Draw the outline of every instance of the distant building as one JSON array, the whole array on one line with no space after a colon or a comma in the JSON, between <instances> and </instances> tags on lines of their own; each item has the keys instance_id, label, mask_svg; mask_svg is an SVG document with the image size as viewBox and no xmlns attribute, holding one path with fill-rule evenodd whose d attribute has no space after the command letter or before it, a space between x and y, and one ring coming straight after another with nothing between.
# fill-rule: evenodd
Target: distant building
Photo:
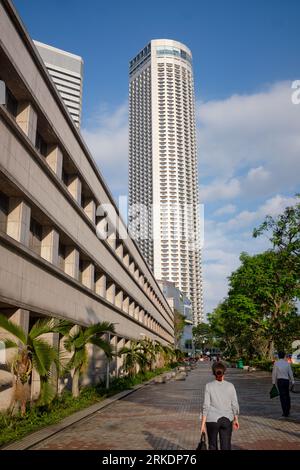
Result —
<instances>
[{"instance_id":1,"label":"distant building","mask_svg":"<svg viewBox=\"0 0 300 470\"><path fill-rule=\"evenodd\" d=\"M188 353L192 353L193 351L192 334L193 322L192 305L190 300L177 288L176 289L175 283L168 281L163 281L159 280L158 283L161 288L163 293L172 309L177 311L182 314L185 318L185 323L186 323L180 342L177 346L183 351Z\"/></svg>"},{"instance_id":2,"label":"distant building","mask_svg":"<svg viewBox=\"0 0 300 470\"><path fill-rule=\"evenodd\" d=\"M33 41L50 75L77 127L80 128L82 108L82 95L83 73L83 59L79 56L37 41Z\"/></svg>"}]
</instances>

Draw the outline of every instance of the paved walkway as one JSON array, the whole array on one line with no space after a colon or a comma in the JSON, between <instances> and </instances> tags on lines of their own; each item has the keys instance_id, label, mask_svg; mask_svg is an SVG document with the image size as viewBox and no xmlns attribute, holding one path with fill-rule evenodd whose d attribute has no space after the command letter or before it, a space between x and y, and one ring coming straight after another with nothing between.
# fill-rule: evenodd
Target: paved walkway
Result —
<instances>
[{"instance_id":1,"label":"paved walkway","mask_svg":"<svg viewBox=\"0 0 300 470\"><path fill-rule=\"evenodd\" d=\"M213 378L207 364L200 364L195 370L191 371L185 381L172 381L165 384L150 384L102 410L33 447L33 449L75 449L132 450L142 449L165 450L194 450L199 439L199 410L203 399L204 385ZM241 410L240 423L241 428L233 434L233 448L237 449L300 450L300 394L292 394L292 411L290 419L281 419L281 410L278 398L269 400L270 374L263 372L247 372L229 368L226 378L236 386Z\"/></svg>"}]
</instances>

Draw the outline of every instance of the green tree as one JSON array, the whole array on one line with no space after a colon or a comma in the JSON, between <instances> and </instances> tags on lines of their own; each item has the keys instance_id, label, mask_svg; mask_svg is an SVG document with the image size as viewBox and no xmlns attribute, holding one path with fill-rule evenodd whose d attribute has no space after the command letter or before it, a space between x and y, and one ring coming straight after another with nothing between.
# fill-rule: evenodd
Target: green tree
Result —
<instances>
[{"instance_id":1,"label":"green tree","mask_svg":"<svg viewBox=\"0 0 300 470\"><path fill-rule=\"evenodd\" d=\"M223 302L219 311L219 325L221 324L228 347L235 349L238 355L246 355L250 358L258 354L264 356L268 350L269 358L273 355L274 347L278 349L289 345L299 335L299 318L297 314L295 303L298 282L295 271L289 271L285 263L282 263L281 253L269 251L257 255L251 256L243 252L240 257L241 265L229 278L229 290L227 299ZM216 322L213 315L212 320Z\"/></svg>"},{"instance_id":2,"label":"green tree","mask_svg":"<svg viewBox=\"0 0 300 470\"><path fill-rule=\"evenodd\" d=\"M267 216L264 221L259 227L254 229L253 234L255 238L261 235L265 232L271 232L270 240L273 246L276 251L285 251L292 256L292 259L298 268L300 264L300 194L295 195L299 201L293 206L286 207L283 214L281 214L277 217Z\"/></svg>"},{"instance_id":3,"label":"green tree","mask_svg":"<svg viewBox=\"0 0 300 470\"><path fill-rule=\"evenodd\" d=\"M184 315L179 312L179 311L175 309L174 312L174 333L175 343L175 347L178 348L180 343L181 338L186 324Z\"/></svg>"},{"instance_id":4,"label":"green tree","mask_svg":"<svg viewBox=\"0 0 300 470\"><path fill-rule=\"evenodd\" d=\"M39 320L35 323L27 334L22 327L18 326L0 313L0 327L8 333L11 337L2 335L1 339L7 348L13 348L17 350L12 362L12 371L14 378L14 384L12 394L12 407L16 401L21 401L21 413L23 417L26 411L26 403L30 400L31 394L32 372L34 368L39 375L41 384L38 404L43 405L50 403L56 395L56 390L51 381L51 370L54 366L59 373L60 365L58 350L47 343L41 336L50 333L60 333L65 334L68 330L70 326L69 322L53 319L43 319Z\"/></svg>"},{"instance_id":5,"label":"green tree","mask_svg":"<svg viewBox=\"0 0 300 470\"><path fill-rule=\"evenodd\" d=\"M199 323L197 326L192 328L192 333L194 341L195 347L197 349L202 349L202 350L207 347L211 347L212 343L212 332L209 324L207 323Z\"/></svg>"},{"instance_id":6,"label":"green tree","mask_svg":"<svg viewBox=\"0 0 300 470\"><path fill-rule=\"evenodd\" d=\"M64 342L65 349L73 354L72 355L66 366L67 370L73 370L72 385L72 393L74 397L78 397L80 392L79 387L80 374L84 372L88 365L88 345L90 344L96 346L102 350L103 350L107 358L111 358L113 354L112 348L109 342L102 338L107 333L115 333L114 324L107 322L100 322L87 327L77 325L70 330Z\"/></svg>"}]
</instances>

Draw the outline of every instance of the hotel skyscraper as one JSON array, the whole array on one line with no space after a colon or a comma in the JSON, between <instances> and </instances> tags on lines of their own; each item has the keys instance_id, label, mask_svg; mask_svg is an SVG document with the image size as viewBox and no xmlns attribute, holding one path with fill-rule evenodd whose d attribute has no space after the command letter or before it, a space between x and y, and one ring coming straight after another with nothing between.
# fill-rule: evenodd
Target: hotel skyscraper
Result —
<instances>
[{"instance_id":1,"label":"hotel skyscraper","mask_svg":"<svg viewBox=\"0 0 300 470\"><path fill-rule=\"evenodd\" d=\"M193 74L191 51L180 42L162 39L152 41L130 61L129 118L129 225L130 231L137 241L143 254L152 268L157 279L173 282L192 301L194 324L198 324L203 318L203 294L202 289L198 186Z\"/></svg>"}]
</instances>

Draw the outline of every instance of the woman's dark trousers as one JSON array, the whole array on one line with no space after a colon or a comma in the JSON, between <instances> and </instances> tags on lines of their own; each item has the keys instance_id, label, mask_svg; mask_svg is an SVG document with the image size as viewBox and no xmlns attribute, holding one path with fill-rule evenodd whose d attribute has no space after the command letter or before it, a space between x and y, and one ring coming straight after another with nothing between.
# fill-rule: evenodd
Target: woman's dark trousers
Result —
<instances>
[{"instance_id":1,"label":"woman's dark trousers","mask_svg":"<svg viewBox=\"0 0 300 470\"><path fill-rule=\"evenodd\" d=\"M209 445L209 450L218 450L217 438L219 433L220 441L220 450L231 450L232 423L229 419L225 417L220 417L217 422L208 422L206 423Z\"/></svg>"},{"instance_id":2,"label":"woman's dark trousers","mask_svg":"<svg viewBox=\"0 0 300 470\"><path fill-rule=\"evenodd\" d=\"M278 379L277 382L278 389L280 397L281 405L283 413L283 415L287 417L289 415L291 403L290 404L289 384L289 380L287 379Z\"/></svg>"}]
</instances>

